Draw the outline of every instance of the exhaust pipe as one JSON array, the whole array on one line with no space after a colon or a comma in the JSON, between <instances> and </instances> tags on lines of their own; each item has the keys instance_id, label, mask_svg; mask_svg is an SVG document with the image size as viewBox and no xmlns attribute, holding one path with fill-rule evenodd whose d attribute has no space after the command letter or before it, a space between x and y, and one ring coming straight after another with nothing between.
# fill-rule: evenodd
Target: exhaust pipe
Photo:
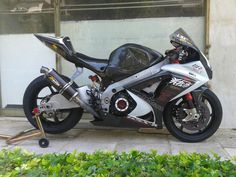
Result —
<instances>
[{"instance_id":1,"label":"exhaust pipe","mask_svg":"<svg viewBox=\"0 0 236 177\"><path fill-rule=\"evenodd\" d=\"M46 77L47 79L54 88L68 100L71 101L73 101L89 112L95 116L99 117L99 115L95 112L93 108L92 108L85 102L79 98L79 92L72 86L73 82L74 81L67 82L53 69L49 69L46 67L42 66L40 70L40 73L43 73Z\"/></svg>"}]
</instances>

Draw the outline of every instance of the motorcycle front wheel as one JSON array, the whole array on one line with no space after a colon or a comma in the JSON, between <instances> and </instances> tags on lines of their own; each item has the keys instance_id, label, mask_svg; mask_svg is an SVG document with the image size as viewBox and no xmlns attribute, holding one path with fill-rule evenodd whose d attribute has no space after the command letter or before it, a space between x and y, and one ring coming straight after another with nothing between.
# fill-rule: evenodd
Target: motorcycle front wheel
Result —
<instances>
[{"instance_id":1,"label":"motorcycle front wheel","mask_svg":"<svg viewBox=\"0 0 236 177\"><path fill-rule=\"evenodd\" d=\"M23 99L23 106L24 112L28 120L34 127L38 128L36 122L35 118L33 118L34 114L32 112L34 108L38 107L41 101L45 101L49 100L52 95L58 93L50 84L44 76L39 76L34 80L30 83L25 92ZM65 132L71 129L78 123L81 118L83 113L83 109L81 108L75 108L71 109L63 110L58 110L54 113L52 114L42 113L40 116L40 120L41 118L42 125L46 133L55 134L57 134ZM63 79L64 79L69 81L70 79L62 75ZM77 86L75 83L73 85Z\"/></svg>"},{"instance_id":2,"label":"motorcycle front wheel","mask_svg":"<svg viewBox=\"0 0 236 177\"><path fill-rule=\"evenodd\" d=\"M164 111L163 119L166 127L171 134L178 139L185 142L199 142L204 140L212 136L216 132L220 125L222 120L222 107L220 102L217 97L211 90L207 89L201 95L200 100L196 103L194 103L196 107L199 112L200 117L196 120L184 121L187 115L186 111L188 108L188 104L181 98L174 100L167 104Z\"/></svg>"}]
</instances>

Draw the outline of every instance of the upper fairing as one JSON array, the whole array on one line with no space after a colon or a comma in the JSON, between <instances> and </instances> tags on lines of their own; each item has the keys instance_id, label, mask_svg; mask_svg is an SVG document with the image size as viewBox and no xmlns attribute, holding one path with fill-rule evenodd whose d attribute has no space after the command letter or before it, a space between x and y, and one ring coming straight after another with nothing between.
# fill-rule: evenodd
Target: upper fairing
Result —
<instances>
[{"instance_id":1,"label":"upper fairing","mask_svg":"<svg viewBox=\"0 0 236 177\"><path fill-rule=\"evenodd\" d=\"M209 79L212 79L212 73L211 66L209 64L208 60L201 50L197 47L193 41L185 31L181 28L180 28L174 32L170 36L170 40L181 45L192 48L193 49L199 54L199 59L202 63L204 67L205 68L208 75Z\"/></svg>"}]
</instances>

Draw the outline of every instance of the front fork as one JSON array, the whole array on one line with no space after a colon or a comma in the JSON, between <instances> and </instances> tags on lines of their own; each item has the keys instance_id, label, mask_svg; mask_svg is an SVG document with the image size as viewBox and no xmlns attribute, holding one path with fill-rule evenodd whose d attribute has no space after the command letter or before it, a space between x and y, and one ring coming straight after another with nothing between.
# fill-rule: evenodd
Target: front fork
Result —
<instances>
[{"instance_id":1,"label":"front fork","mask_svg":"<svg viewBox=\"0 0 236 177\"><path fill-rule=\"evenodd\" d=\"M193 98L191 93L188 93L185 95L184 96L185 101L187 101L189 108L190 109L196 108L195 107L193 103Z\"/></svg>"},{"instance_id":2,"label":"front fork","mask_svg":"<svg viewBox=\"0 0 236 177\"><path fill-rule=\"evenodd\" d=\"M198 109L195 107L198 107L194 105L193 101L193 97L191 93L186 93L188 94L184 95L184 100L187 102L189 109L183 109L187 115L184 119L181 120L184 122L193 121L196 120L197 122L200 116Z\"/></svg>"},{"instance_id":3,"label":"front fork","mask_svg":"<svg viewBox=\"0 0 236 177\"><path fill-rule=\"evenodd\" d=\"M188 106L189 109L184 109L184 110L187 115L182 121L186 121L185 122L194 120L198 120L200 116L199 112L195 105L194 105L193 101L198 101L198 98L197 100L193 99L193 95L191 93L187 93L187 94L183 96L184 100L187 102ZM182 52L178 51L180 50L176 48L176 49L172 50L179 53L178 58L174 58L178 55L173 55L171 59L170 57L170 62L173 64L180 64L180 60L181 61L184 54L185 54L182 49Z\"/></svg>"},{"instance_id":4,"label":"front fork","mask_svg":"<svg viewBox=\"0 0 236 177\"><path fill-rule=\"evenodd\" d=\"M188 106L189 109L184 109L184 110L187 115L182 121L185 122L196 120L198 120L200 116L198 109L196 107L193 102L194 101L193 97L191 93L187 93L187 94L183 96L185 97L183 97L186 102L187 102ZM175 64L180 64L180 60L178 59L174 59L176 60L172 60L172 63Z\"/></svg>"}]
</instances>

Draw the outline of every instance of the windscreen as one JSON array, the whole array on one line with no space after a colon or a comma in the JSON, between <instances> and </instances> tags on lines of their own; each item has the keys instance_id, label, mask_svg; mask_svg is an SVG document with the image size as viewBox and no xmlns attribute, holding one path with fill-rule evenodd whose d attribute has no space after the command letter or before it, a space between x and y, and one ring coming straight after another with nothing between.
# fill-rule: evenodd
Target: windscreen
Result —
<instances>
[{"instance_id":1,"label":"windscreen","mask_svg":"<svg viewBox=\"0 0 236 177\"><path fill-rule=\"evenodd\" d=\"M192 48L199 52L200 51L196 45L195 45L193 41L182 28L179 28L179 29L175 31L175 32L170 35L170 40L179 44L184 45L182 46L187 46Z\"/></svg>"}]
</instances>

